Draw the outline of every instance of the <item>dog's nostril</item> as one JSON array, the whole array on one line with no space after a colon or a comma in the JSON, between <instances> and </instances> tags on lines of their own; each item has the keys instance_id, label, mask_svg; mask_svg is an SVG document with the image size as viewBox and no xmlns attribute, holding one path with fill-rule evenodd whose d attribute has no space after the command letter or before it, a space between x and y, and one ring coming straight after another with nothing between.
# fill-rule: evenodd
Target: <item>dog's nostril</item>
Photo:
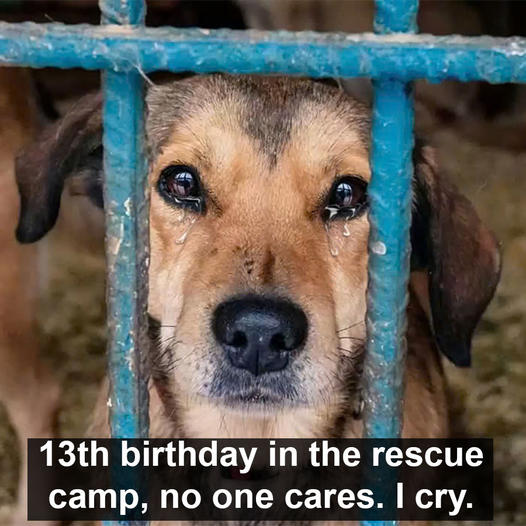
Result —
<instances>
[{"instance_id":1,"label":"dog's nostril","mask_svg":"<svg viewBox=\"0 0 526 526\"><path fill-rule=\"evenodd\" d=\"M231 342L229 344L237 348L242 348L246 347L247 343L247 337L245 333L240 331L235 331L232 338Z\"/></svg>"},{"instance_id":2,"label":"dog's nostril","mask_svg":"<svg viewBox=\"0 0 526 526\"><path fill-rule=\"evenodd\" d=\"M299 350L307 338L308 330L308 322L304 311L297 305L289 301L252 295L229 300L219 305L215 310L212 322L212 327L216 340L224 349L231 364L235 367L247 370L257 375L285 368L289 362L290 351Z\"/></svg>"},{"instance_id":3,"label":"dog's nostril","mask_svg":"<svg viewBox=\"0 0 526 526\"><path fill-rule=\"evenodd\" d=\"M274 351L279 352L277 351L288 350L285 339L285 337L282 333L278 333L278 334L273 335L270 341L270 348Z\"/></svg>"}]
</instances>

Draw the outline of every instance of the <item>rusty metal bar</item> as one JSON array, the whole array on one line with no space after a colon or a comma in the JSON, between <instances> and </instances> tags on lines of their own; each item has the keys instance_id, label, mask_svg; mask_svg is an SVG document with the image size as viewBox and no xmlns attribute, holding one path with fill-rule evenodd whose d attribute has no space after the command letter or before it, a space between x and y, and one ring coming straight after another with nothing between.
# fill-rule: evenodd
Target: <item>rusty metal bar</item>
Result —
<instances>
[{"instance_id":1,"label":"rusty metal bar","mask_svg":"<svg viewBox=\"0 0 526 526\"><path fill-rule=\"evenodd\" d=\"M368 308L367 320L368 342L364 371L364 377L368 391L367 396L364 436L371 438L395 438L401 433L401 402L403 382L403 362L405 350L405 312L407 301L407 286L409 274L409 231L410 225L413 134L413 106L410 85L395 79L383 79L374 83L374 94L371 159L372 177L369 187L370 213ZM399 2L392 0L377 0L376 27L387 34L393 30L415 31L418 0L406 0ZM403 26L399 25L401 20L405 21Z\"/></svg>"},{"instance_id":2,"label":"rusty metal bar","mask_svg":"<svg viewBox=\"0 0 526 526\"><path fill-rule=\"evenodd\" d=\"M434 82L453 78L463 81L484 80L495 83L526 82L526 39L415 35L418 0L376 0L375 34L358 35L276 32L157 28L143 28L145 7L144 0L99 0L105 26L0 23L0 64L39 67L102 69L104 73L104 188L108 273L109 374L111 390L108 400L113 437L147 437L148 433L148 380L142 351L147 349L146 324L148 240L148 208L145 153L143 146L143 74L155 70L273 74L277 73L324 77L369 77L375 80L371 159L373 175L369 188L371 233L369 242L368 341L365 372L368 393L364 429L366 438L395 437L401 433L403 377L410 227L413 130L413 108L409 81L423 77ZM374 523L386 526L396 525L396 521Z\"/></svg>"},{"instance_id":3,"label":"rusty metal bar","mask_svg":"<svg viewBox=\"0 0 526 526\"><path fill-rule=\"evenodd\" d=\"M397 438L401 432L403 375L403 365L405 350L405 311L407 303L407 286L409 275L409 231L410 225L413 134L413 105L410 85L399 80L386 78L374 82L374 93L371 158L372 178L369 187L370 208L369 269L367 326L368 337L367 352L364 367L364 379L367 389L364 436L370 438ZM393 30L416 31L416 14L419 0L377 0L376 27L387 34ZM404 26L400 27L400 20L404 20Z\"/></svg>"},{"instance_id":4,"label":"rusty metal bar","mask_svg":"<svg viewBox=\"0 0 526 526\"><path fill-rule=\"evenodd\" d=\"M367 349L364 366L364 382L366 390L364 420L364 438L398 438L402 432L403 418L402 402L404 379L404 365L406 349L406 311L408 292L410 244L409 235L411 216L411 195L413 135L413 105L411 85L396 78L384 78L374 81L371 160L372 177L369 187L370 208L369 267L367 325ZM375 31L388 34L398 31L415 32L418 0L376 0ZM381 491L383 485L394 487L394 477L386 475L386 480L374 482ZM397 521L383 521L374 523L380 526L396 526ZM374 524L365 520L361 526Z\"/></svg>"},{"instance_id":5,"label":"rusty metal bar","mask_svg":"<svg viewBox=\"0 0 526 526\"><path fill-rule=\"evenodd\" d=\"M118 438L148 437L148 377L144 365L144 354L147 349L147 312L148 204L146 196L146 163L143 145L143 83L139 73L132 71L122 72L106 71L103 75L104 107L104 191L106 231L108 334L110 393L108 401L112 436ZM116 21L128 24L141 24L144 18L144 8L142 0L100 0L100 6L104 21Z\"/></svg>"},{"instance_id":6,"label":"rusty metal bar","mask_svg":"<svg viewBox=\"0 0 526 526\"><path fill-rule=\"evenodd\" d=\"M102 73L103 100L104 194L106 229L108 360L108 372L110 391L108 400L111 434L115 438L147 438L149 431L148 373L145 366L148 347L147 331L148 259L149 242L146 156L144 146L144 98L142 78L137 71L119 72L108 70ZM126 27L144 23L145 7L143 0L99 0L103 23L119 23ZM141 481L127 479L121 471L115 471L115 486L133 484L136 488ZM121 526L147 526L145 521L118 521ZM113 523L105 522L105 526Z\"/></svg>"},{"instance_id":7,"label":"rusty metal bar","mask_svg":"<svg viewBox=\"0 0 526 526\"><path fill-rule=\"evenodd\" d=\"M463 81L485 80L493 83L526 82L526 39L516 38L464 37L439 37L427 35L398 34L380 35L365 34L361 35L248 31L154 28L123 26L67 26L59 24L14 24L0 23L0 64L14 64L32 67L46 67L98 69L151 72L157 70L208 72L226 71L232 73L279 73L305 75L313 77L348 77L395 78L406 81L422 78L435 82L447 79L457 79Z\"/></svg>"}]
</instances>

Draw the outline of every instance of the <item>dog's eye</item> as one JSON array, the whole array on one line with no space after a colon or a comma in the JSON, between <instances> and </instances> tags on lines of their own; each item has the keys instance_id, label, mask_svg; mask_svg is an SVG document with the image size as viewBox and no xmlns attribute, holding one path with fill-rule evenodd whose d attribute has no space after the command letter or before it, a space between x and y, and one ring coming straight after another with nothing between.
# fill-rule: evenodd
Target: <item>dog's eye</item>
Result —
<instances>
[{"instance_id":1,"label":"dog's eye","mask_svg":"<svg viewBox=\"0 0 526 526\"><path fill-rule=\"evenodd\" d=\"M200 213L203 208L203 198L200 184L196 170L188 166L182 165L170 165L162 170L159 180L158 185L159 190L162 196L169 201L178 205L190 208Z\"/></svg>"},{"instance_id":2,"label":"dog's eye","mask_svg":"<svg viewBox=\"0 0 526 526\"><path fill-rule=\"evenodd\" d=\"M328 196L324 210L324 220L330 220L340 218L349 218L356 217L365 207L367 203L367 183L360 178L353 176L345 176L338 179L334 184Z\"/></svg>"}]
</instances>

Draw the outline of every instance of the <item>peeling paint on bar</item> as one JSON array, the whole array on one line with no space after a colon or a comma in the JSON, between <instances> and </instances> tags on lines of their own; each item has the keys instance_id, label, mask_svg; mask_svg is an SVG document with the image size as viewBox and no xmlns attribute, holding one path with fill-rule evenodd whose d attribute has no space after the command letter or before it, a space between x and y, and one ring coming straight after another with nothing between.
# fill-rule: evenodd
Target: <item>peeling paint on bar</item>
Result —
<instances>
[{"instance_id":1,"label":"peeling paint on bar","mask_svg":"<svg viewBox=\"0 0 526 526\"><path fill-rule=\"evenodd\" d=\"M368 190L370 205L369 217L371 226L369 241L367 316L367 350L364 363L365 406L364 413L364 438L396 438L401 435L403 420L404 365L406 350L406 310L408 295L407 289L409 277L411 204L412 156L414 142L413 129L414 116L411 84L396 78L383 78L373 81L374 93L371 138L371 165L372 175ZM384 33L396 31L416 32L416 16L419 0L376 0L375 30ZM385 471L381 477L370 481L380 499L387 498L386 488L395 487L396 475ZM362 521L361 525L396 526L399 522L392 520L374 522Z\"/></svg>"},{"instance_id":2,"label":"peeling paint on bar","mask_svg":"<svg viewBox=\"0 0 526 526\"><path fill-rule=\"evenodd\" d=\"M148 377L144 367L145 357L141 352L147 349L147 312L148 204L146 197L146 161L143 146L143 113L144 99L142 78L135 72L118 72L108 71L103 74L104 102L104 190L106 225L106 252L108 273L107 288L108 322L108 341L110 392L108 403L112 436L120 438L148 437ZM141 23L145 12L138 6L143 2L128 0L101 0L100 5L104 20L117 18L126 23ZM129 12L122 10L121 6L129 8Z\"/></svg>"},{"instance_id":3,"label":"peeling paint on bar","mask_svg":"<svg viewBox=\"0 0 526 526\"><path fill-rule=\"evenodd\" d=\"M143 74L156 70L272 74L278 73L316 77L371 77L375 82L371 156L373 177L369 187L371 224L367 326L368 340L364 374L367 392L364 426L365 437L397 437L402 426L402 404L410 225L413 133L413 109L409 82L425 77L433 83L452 78L463 81L483 80L495 83L526 82L526 39L415 35L418 0L376 0L375 31L381 35L365 34L357 35L335 34L159 28L144 28L145 0L99 0L104 26L48 24L11 24L0 22L0 64L41 67L104 69L104 144L106 236L108 275L108 336L110 393L107 400L113 437L146 437L148 433L148 380L141 351L147 349L147 324L148 202L146 186L146 160L143 144ZM396 521L365 522L361 525L394 526ZM379 481L380 491L386 480Z\"/></svg>"},{"instance_id":4,"label":"peeling paint on bar","mask_svg":"<svg viewBox=\"0 0 526 526\"><path fill-rule=\"evenodd\" d=\"M409 229L410 225L413 130L412 100L409 87L397 80L379 82L375 87L372 134L372 178L369 187L371 232L370 239L368 316L368 349L364 366L364 376L368 389L365 416L365 436L372 438L394 438L398 436L401 426L401 407L400 403L403 375L403 352L405 344L405 311L407 300L407 284L409 268Z\"/></svg>"},{"instance_id":5,"label":"peeling paint on bar","mask_svg":"<svg viewBox=\"0 0 526 526\"><path fill-rule=\"evenodd\" d=\"M58 24L14 24L0 23L0 63L39 67L110 69L121 71L140 70L147 73L155 70L192 71L199 73L226 71L233 73L279 73L305 75L315 77L348 77L397 78L403 81L426 78L433 82L453 78L463 81L484 80L495 83L526 82L526 38L510 38L440 36L403 34L377 35L368 34L356 35L305 32L295 33L281 31L275 32L133 27L129 26L69 26Z\"/></svg>"},{"instance_id":6,"label":"peeling paint on bar","mask_svg":"<svg viewBox=\"0 0 526 526\"><path fill-rule=\"evenodd\" d=\"M418 1L412 0L375 0L375 14L374 27L375 33L384 34L389 34L397 32L413 33L416 32L417 22L416 24L418 9Z\"/></svg>"},{"instance_id":7,"label":"peeling paint on bar","mask_svg":"<svg viewBox=\"0 0 526 526\"><path fill-rule=\"evenodd\" d=\"M149 416L148 375L146 365L146 353L148 349L147 326L148 264L148 250L149 242L146 153L144 147L144 99L143 80L139 73L130 69L120 72L110 70L103 72L104 106L103 110L104 182L104 193L106 229L107 287L108 366L110 391L107 404L110 416L111 436L117 438L147 438L149 433ZM99 0L103 23L140 24L144 23L145 7L143 0ZM115 472L115 484L127 486L141 481L126 480L127 474ZM147 521L119 521L115 524L126 526L147 526ZM110 526L114 522L104 522L104 526Z\"/></svg>"},{"instance_id":8,"label":"peeling paint on bar","mask_svg":"<svg viewBox=\"0 0 526 526\"><path fill-rule=\"evenodd\" d=\"M405 342L407 293L410 251L409 236L411 213L412 152L414 143L412 86L398 79L375 79L371 137L371 163L372 177L368 189L370 204L369 216L371 227L369 242L367 321L367 350L364 366L364 383L366 390L364 418L364 437L369 438L395 438L401 435L402 423L403 368L406 348ZM375 28L382 33L391 33L395 31L416 32L416 14L418 10L418 0L376 0Z\"/></svg>"},{"instance_id":9,"label":"peeling paint on bar","mask_svg":"<svg viewBox=\"0 0 526 526\"><path fill-rule=\"evenodd\" d=\"M117 24L122 26L129 25L143 25L144 23L146 12L146 6L144 0L99 0L99 4L102 16L102 22L105 24Z\"/></svg>"}]
</instances>

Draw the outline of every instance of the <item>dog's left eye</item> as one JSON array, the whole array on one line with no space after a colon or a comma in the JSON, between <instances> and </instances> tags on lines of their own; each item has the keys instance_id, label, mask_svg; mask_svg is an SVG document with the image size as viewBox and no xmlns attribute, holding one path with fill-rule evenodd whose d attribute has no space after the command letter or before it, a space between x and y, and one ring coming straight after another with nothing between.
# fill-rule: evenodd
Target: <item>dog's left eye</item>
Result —
<instances>
[{"instance_id":1,"label":"dog's left eye","mask_svg":"<svg viewBox=\"0 0 526 526\"><path fill-rule=\"evenodd\" d=\"M362 179L355 176L344 176L335 181L328 196L324 210L324 220L331 220L341 217L346 218L356 217L359 213L365 209L367 202L367 183Z\"/></svg>"},{"instance_id":2,"label":"dog's left eye","mask_svg":"<svg viewBox=\"0 0 526 526\"><path fill-rule=\"evenodd\" d=\"M197 173L195 169L185 165L170 165L162 170L159 178L158 187L160 192L163 197L172 203L200 212L203 210L203 199L200 182Z\"/></svg>"}]
</instances>

